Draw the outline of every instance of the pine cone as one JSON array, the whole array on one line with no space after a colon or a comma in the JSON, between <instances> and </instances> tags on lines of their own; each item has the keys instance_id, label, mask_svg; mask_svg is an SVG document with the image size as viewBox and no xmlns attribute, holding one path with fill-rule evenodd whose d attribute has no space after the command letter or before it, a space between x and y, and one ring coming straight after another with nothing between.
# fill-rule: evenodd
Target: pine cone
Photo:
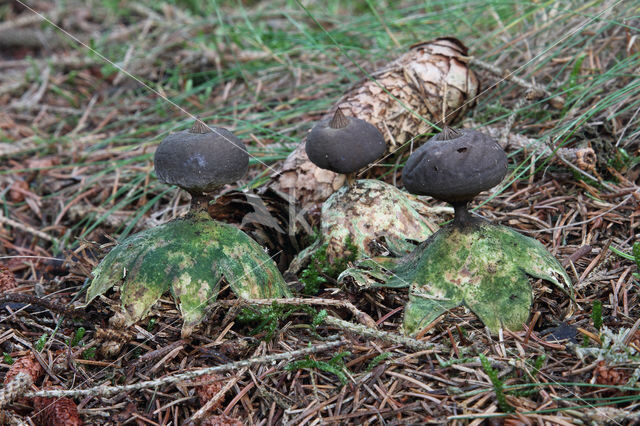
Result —
<instances>
[{"instance_id":1,"label":"pine cone","mask_svg":"<svg viewBox=\"0 0 640 426\"><path fill-rule=\"evenodd\" d=\"M630 342L634 347L635 345L636 350L640 351L640 330L636 330L634 334L630 341Z\"/></svg>"},{"instance_id":2,"label":"pine cone","mask_svg":"<svg viewBox=\"0 0 640 426\"><path fill-rule=\"evenodd\" d=\"M69 398L56 398L36 397L34 400L34 408L36 412L36 417L39 426L77 426L82 425L75 402Z\"/></svg>"},{"instance_id":3,"label":"pine cone","mask_svg":"<svg viewBox=\"0 0 640 426\"><path fill-rule=\"evenodd\" d=\"M21 372L28 374L31 377L33 384L41 377L44 372L44 370L33 354L34 353L30 353L18 359L17 359L6 374L4 380L4 384L6 385L10 382Z\"/></svg>"},{"instance_id":4,"label":"pine cone","mask_svg":"<svg viewBox=\"0 0 640 426\"><path fill-rule=\"evenodd\" d=\"M103 357L108 358L114 357L121 351L123 346L131 340L131 333L126 330L122 330L117 328L97 328L95 334L95 339L100 342L99 352Z\"/></svg>"},{"instance_id":5,"label":"pine cone","mask_svg":"<svg viewBox=\"0 0 640 426\"><path fill-rule=\"evenodd\" d=\"M627 383L631 375L626 371L622 369L613 367L606 365L605 360L599 362L593 374L596 376L596 383L604 385L615 386L623 385Z\"/></svg>"},{"instance_id":6,"label":"pine cone","mask_svg":"<svg viewBox=\"0 0 640 426\"><path fill-rule=\"evenodd\" d=\"M15 279L14 275L9 269L4 266L0 265L0 293L4 293L17 287L18 285Z\"/></svg>"},{"instance_id":7,"label":"pine cone","mask_svg":"<svg viewBox=\"0 0 640 426\"><path fill-rule=\"evenodd\" d=\"M29 184L21 179L17 179L13 181L10 187L9 197L12 202L17 203L22 203L25 199L25 192L29 192Z\"/></svg>"},{"instance_id":8,"label":"pine cone","mask_svg":"<svg viewBox=\"0 0 640 426\"><path fill-rule=\"evenodd\" d=\"M431 126L415 115L417 114L433 122L439 122L445 112L447 123L453 122L475 104L475 97L478 93L479 83L474 73L468 69L465 60L467 49L458 39L445 37L412 46L410 51L385 68L377 71L373 75L376 81L367 80L347 93L336 105L330 114L339 107L345 115L357 117L377 126L387 141L387 152L392 151L416 135L429 131ZM385 92L380 86L384 87L389 93ZM407 107L413 110L407 112Z\"/></svg>"},{"instance_id":9,"label":"pine cone","mask_svg":"<svg viewBox=\"0 0 640 426\"><path fill-rule=\"evenodd\" d=\"M479 84L475 75L466 65L467 48L458 40L449 36L431 41L414 45L411 50L387 66L373 73L375 80L369 79L355 86L329 111L328 118L339 107L345 115L360 118L377 126L384 136L387 144L387 153L393 152L413 137L431 130L431 126L420 117L440 125L448 124L463 116L474 104L474 100L479 90ZM302 206L310 209L327 198L344 183L345 176L318 168L307 157L303 142L288 157L284 164L275 184L275 188L296 197ZM441 123L444 106L447 123Z\"/></svg>"},{"instance_id":10,"label":"pine cone","mask_svg":"<svg viewBox=\"0 0 640 426\"><path fill-rule=\"evenodd\" d=\"M203 406L217 394L222 389L224 377L216 374L209 374L193 380L190 384L196 385L195 389L200 401L201 406ZM214 410L220 407L221 400L210 409Z\"/></svg>"},{"instance_id":11,"label":"pine cone","mask_svg":"<svg viewBox=\"0 0 640 426\"><path fill-rule=\"evenodd\" d=\"M28 373L20 371L11 381L5 382L5 386L0 391L0 409L10 404L25 393L33 383L31 376Z\"/></svg>"},{"instance_id":12,"label":"pine cone","mask_svg":"<svg viewBox=\"0 0 640 426\"><path fill-rule=\"evenodd\" d=\"M215 416L210 416L203 420L200 424L202 426L243 426L243 422L235 418L224 415L213 415Z\"/></svg>"}]
</instances>

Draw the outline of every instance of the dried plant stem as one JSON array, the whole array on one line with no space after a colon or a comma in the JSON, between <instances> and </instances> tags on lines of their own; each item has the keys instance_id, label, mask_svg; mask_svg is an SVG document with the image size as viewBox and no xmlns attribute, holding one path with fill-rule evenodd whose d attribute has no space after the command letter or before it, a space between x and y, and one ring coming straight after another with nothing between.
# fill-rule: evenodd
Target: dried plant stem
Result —
<instances>
[{"instance_id":1,"label":"dried plant stem","mask_svg":"<svg viewBox=\"0 0 640 426\"><path fill-rule=\"evenodd\" d=\"M287 278L287 276L294 276L298 274L303 268L309 264L312 256L322 245L322 239L318 239L309 246L300 252L290 263L288 268L283 275Z\"/></svg>"},{"instance_id":2,"label":"dried plant stem","mask_svg":"<svg viewBox=\"0 0 640 426\"><path fill-rule=\"evenodd\" d=\"M9 93L14 91L20 88L25 85L25 81L19 81L15 82L11 82L1 85L0 86L0 95L4 95L5 93ZM2 152L0 152L0 157L2 156ZM0 69L1 67L1 61L0 63Z\"/></svg>"},{"instance_id":3,"label":"dried plant stem","mask_svg":"<svg viewBox=\"0 0 640 426\"><path fill-rule=\"evenodd\" d=\"M5 410L0 412L0 424L7 426L30 426L25 422L19 417L9 411Z\"/></svg>"},{"instance_id":4,"label":"dried plant stem","mask_svg":"<svg viewBox=\"0 0 640 426\"><path fill-rule=\"evenodd\" d=\"M20 16L15 19L10 20L6 21L0 23L0 32L5 33L9 33L14 30L18 28L27 26L32 25L41 25L41 17L37 15L33 14L25 14L24 16ZM61 17L59 11L54 11L48 14L48 18L52 21L57 21Z\"/></svg>"},{"instance_id":5,"label":"dried plant stem","mask_svg":"<svg viewBox=\"0 0 640 426\"><path fill-rule=\"evenodd\" d=\"M34 29L18 28L10 31L0 31L0 44L3 48L10 47L18 47L35 48L46 47L50 49L62 45L63 40L60 36L50 31L45 31Z\"/></svg>"},{"instance_id":6,"label":"dried plant stem","mask_svg":"<svg viewBox=\"0 0 640 426\"><path fill-rule=\"evenodd\" d=\"M0 212L0 224L5 224L7 225L31 234L45 240L59 245L61 243L57 238L53 237L46 233L42 232L22 223L15 221L4 216Z\"/></svg>"},{"instance_id":7,"label":"dried plant stem","mask_svg":"<svg viewBox=\"0 0 640 426\"><path fill-rule=\"evenodd\" d=\"M88 58L76 56L63 56L54 54L43 60L27 60L25 59L9 60L0 61L0 69L25 68L32 66L38 69L43 69L48 66L62 68L74 68L72 69L91 67L89 66L103 65L99 58Z\"/></svg>"},{"instance_id":8,"label":"dried plant stem","mask_svg":"<svg viewBox=\"0 0 640 426\"><path fill-rule=\"evenodd\" d=\"M629 331L628 331L625 339L624 342L627 347L632 342L635 336L636 332L640 327L640 317L633 325Z\"/></svg>"},{"instance_id":9,"label":"dried plant stem","mask_svg":"<svg viewBox=\"0 0 640 426\"><path fill-rule=\"evenodd\" d=\"M376 323L369 315L359 310L350 302L343 300L338 300L318 298L281 298L277 299L248 299L226 300L222 300L215 302L218 304L224 306L255 305L271 305L274 303L289 305L298 305L333 306L348 309L356 318L359 322L368 327L372 328L376 328Z\"/></svg>"},{"instance_id":10,"label":"dried plant stem","mask_svg":"<svg viewBox=\"0 0 640 426\"><path fill-rule=\"evenodd\" d=\"M429 350L442 350L442 346L436 344L425 342L412 338L396 334L374 329L358 324L351 323L332 316L328 316L324 319L327 324L335 326L341 329L350 331L363 337L374 338L395 344L401 345L416 351Z\"/></svg>"},{"instance_id":11,"label":"dried plant stem","mask_svg":"<svg viewBox=\"0 0 640 426\"><path fill-rule=\"evenodd\" d=\"M53 312L66 315L70 317L78 317L86 319L90 319L89 313L56 303L50 300L27 294L19 293L6 293L1 295L0 296L0 302L8 302L23 303L46 308Z\"/></svg>"},{"instance_id":12,"label":"dried plant stem","mask_svg":"<svg viewBox=\"0 0 640 426\"><path fill-rule=\"evenodd\" d=\"M574 170L578 173L592 180L596 181L609 191L615 192L617 190L602 180L586 172L584 168L579 165L585 161L580 160L585 156L579 152L563 152L560 148L556 153L559 160L570 168ZM595 167L587 169L590 170L595 168ZM594 152L593 158L595 158L595 154ZM595 159L593 161L595 166ZM574 164L577 163L578 165Z\"/></svg>"},{"instance_id":13,"label":"dried plant stem","mask_svg":"<svg viewBox=\"0 0 640 426\"><path fill-rule=\"evenodd\" d=\"M595 151L591 148L587 147L567 148L557 148L551 147L543 140L529 138L520 134L510 132L505 135L503 127L489 126L478 126L472 125L473 128L485 132L498 141L504 150L511 151L521 149L545 158L551 157L571 168L578 169L582 172L594 169L597 161L597 157Z\"/></svg>"},{"instance_id":14,"label":"dried plant stem","mask_svg":"<svg viewBox=\"0 0 640 426\"><path fill-rule=\"evenodd\" d=\"M333 340L323 344L303 349L259 357L196 370L165 377L160 379L144 381L129 385L117 386L98 386L86 389L64 390L44 390L26 393L25 397L69 397L71 398L85 396L109 396L121 393L145 389L174 384L191 380L204 375L240 369L246 367L258 364L269 363L297 358L302 356L320 352L338 347L348 343L344 340L336 340L340 336L335 336Z\"/></svg>"},{"instance_id":15,"label":"dried plant stem","mask_svg":"<svg viewBox=\"0 0 640 426\"><path fill-rule=\"evenodd\" d=\"M510 132L514 125L518 112L524 105L527 101L526 98L520 98L513 107L513 111L506 121L502 134L499 141L501 146L506 146Z\"/></svg>"},{"instance_id":16,"label":"dried plant stem","mask_svg":"<svg viewBox=\"0 0 640 426\"><path fill-rule=\"evenodd\" d=\"M549 101L555 108L561 108L564 103L564 98L560 96L554 96L552 93L542 86L528 81L517 76L512 72L502 69L494 65L474 57L469 57L469 64L480 67L502 79L508 80L530 91L530 96L533 98L538 98L543 96L551 98Z\"/></svg>"}]
</instances>

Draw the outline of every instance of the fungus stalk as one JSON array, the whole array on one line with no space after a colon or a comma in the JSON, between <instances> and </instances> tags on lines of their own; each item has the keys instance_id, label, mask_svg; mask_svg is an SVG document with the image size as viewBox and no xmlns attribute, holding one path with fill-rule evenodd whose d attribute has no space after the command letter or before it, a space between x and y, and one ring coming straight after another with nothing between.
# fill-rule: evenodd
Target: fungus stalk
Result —
<instances>
[{"instance_id":1,"label":"fungus stalk","mask_svg":"<svg viewBox=\"0 0 640 426\"><path fill-rule=\"evenodd\" d=\"M191 211L195 213L207 210L209 198L206 194L216 190L222 186L240 179L246 173L248 166L248 156L244 144L230 132L223 128L210 127L200 120L196 120L191 129L171 134L164 139L156 151L154 158L155 170L160 181L169 184L178 186L188 192L191 196Z\"/></svg>"},{"instance_id":2,"label":"fungus stalk","mask_svg":"<svg viewBox=\"0 0 640 426\"><path fill-rule=\"evenodd\" d=\"M190 192L191 198L190 213L195 214L202 212L208 212L209 198L206 194L201 193L197 192Z\"/></svg>"},{"instance_id":3,"label":"fungus stalk","mask_svg":"<svg viewBox=\"0 0 640 426\"><path fill-rule=\"evenodd\" d=\"M457 202L451 203L454 209L454 219L453 223L460 228L464 228L473 223L474 219L470 213L468 209L468 202L464 201L465 202Z\"/></svg>"},{"instance_id":4,"label":"fungus stalk","mask_svg":"<svg viewBox=\"0 0 640 426\"><path fill-rule=\"evenodd\" d=\"M357 173L355 172L351 173L346 174L346 184L348 187L352 187L356 180L356 177Z\"/></svg>"},{"instance_id":5,"label":"fungus stalk","mask_svg":"<svg viewBox=\"0 0 640 426\"><path fill-rule=\"evenodd\" d=\"M385 139L377 127L361 119L345 116L339 107L330 119L325 119L317 123L311 130L306 138L305 151L310 161L318 167L346 176L341 188L332 188L336 190L322 206L322 223L331 222L330 215L334 218L340 217L339 222L343 224L350 222L340 232L340 225L331 228L341 236L326 242L329 246L327 252L331 263L336 259L341 258L350 250L345 237L350 235L359 247L358 251L365 254L368 250L364 235L360 226L354 224L362 219L366 221L367 242L376 238L375 232L384 232L374 224L380 222L375 217L382 217L402 202L393 203L384 197L396 188L368 180L356 180L356 172L384 155L386 148ZM360 207L350 210L356 204L373 213L361 218L357 215L349 215ZM386 208L377 209L369 207L384 203L388 203ZM393 216L394 221L407 213L407 209ZM371 196L369 189L374 193L378 196ZM324 228L325 237L330 235Z\"/></svg>"},{"instance_id":6,"label":"fungus stalk","mask_svg":"<svg viewBox=\"0 0 640 426\"><path fill-rule=\"evenodd\" d=\"M196 214L202 212L208 212L209 197L202 192L192 191L188 191L191 196L190 213ZM192 127L189 131L189 133L197 134L201 134L212 133L212 131L203 121L198 118L195 121Z\"/></svg>"}]
</instances>

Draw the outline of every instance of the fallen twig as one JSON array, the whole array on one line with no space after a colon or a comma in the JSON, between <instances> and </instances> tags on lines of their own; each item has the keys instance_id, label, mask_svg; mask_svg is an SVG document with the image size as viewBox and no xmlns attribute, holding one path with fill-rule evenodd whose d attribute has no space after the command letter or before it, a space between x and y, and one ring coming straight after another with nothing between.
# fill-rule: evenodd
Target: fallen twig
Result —
<instances>
[{"instance_id":1,"label":"fallen twig","mask_svg":"<svg viewBox=\"0 0 640 426\"><path fill-rule=\"evenodd\" d=\"M21 223L8 218L4 216L0 212L0 224L5 224L21 230L25 232L29 233L35 236L60 246L60 241L56 238L51 236L48 234Z\"/></svg>"},{"instance_id":2,"label":"fallen twig","mask_svg":"<svg viewBox=\"0 0 640 426\"><path fill-rule=\"evenodd\" d=\"M21 28L15 28L11 30L0 31L0 44L3 48L12 47L37 48L45 47L49 49L55 48L61 46L64 40L62 37L50 30L44 31L39 29Z\"/></svg>"},{"instance_id":3,"label":"fallen twig","mask_svg":"<svg viewBox=\"0 0 640 426\"><path fill-rule=\"evenodd\" d=\"M412 338L396 334L374 329L358 324L351 323L332 316L328 316L324 319L326 323L342 329L350 331L364 337L374 338L404 346L411 349L419 351L426 350L442 350L442 346L432 343L425 342Z\"/></svg>"},{"instance_id":4,"label":"fallen twig","mask_svg":"<svg viewBox=\"0 0 640 426\"><path fill-rule=\"evenodd\" d=\"M90 319L90 314L84 311L75 309L71 307L52 302L52 301L32 295L19 293L6 293L0 296L0 303L9 302L29 304L42 307L56 313L63 314L70 317L78 317L86 319Z\"/></svg>"},{"instance_id":5,"label":"fallen twig","mask_svg":"<svg viewBox=\"0 0 640 426\"><path fill-rule=\"evenodd\" d=\"M228 380L222 388L204 405L185 422L186 425L190 425L198 422L217 404L219 400L223 398L226 394L240 379L247 371L249 367L243 367L235 376ZM258 349L254 353L254 357L263 349L263 345L260 345Z\"/></svg>"},{"instance_id":6,"label":"fallen twig","mask_svg":"<svg viewBox=\"0 0 640 426\"><path fill-rule=\"evenodd\" d=\"M501 79L508 80L528 90L527 99L535 99L543 97L549 97L548 102L555 108L559 109L563 107L565 102L564 97L553 94L543 86L530 82L515 75L513 71L509 72L489 63L474 57L469 57L469 64L485 69Z\"/></svg>"},{"instance_id":7,"label":"fallen twig","mask_svg":"<svg viewBox=\"0 0 640 426\"><path fill-rule=\"evenodd\" d=\"M26 393L25 397L69 397L71 398L85 396L108 396L137 390L146 389L188 381L204 375L240 369L257 364L270 363L280 361L293 359L302 356L320 352L338 347L348 343L344 340L338 340L329 342L303 349L239 361L168 376L160 379L139 382L131 385L115 386L100 386L84 389L60 390L44 390Z\"/></svg>"},{"instance_id":8,"label":"fallen twig","mask_svg":"<svg viewBox=\"0 0 640 426\"><path fill-rule=\"evenodd\" d=\"M376 322L367 314L361 311L348 301L318 298L282 298L278 299L246 299L224 300L220 300L215 303L224 306L257 305L271 305L274 303L289 305L307 305L332 306L349 309L359 322L368 327L373 328L377 328Z\"/></svg>"},{"instance_id":9,"label":"fallen twig","mask_svg":"<svg viewBox=\"0 0 640 426\"><path fill-rule=\"evenodd\" d=\"M594 170L596 165L597 158L594 150L588 147L568 148L561 148L555 149L547 145L544 141L527 137L516 133L510 132L504 137L504 130L502 127L490 126L476 126L472 124L472 127L487 133L499 142L503 149L510 151L522 149L540 156L544 158L555 157L559 162L577 170L584 174L586 170Z\"/></svg>"},{"instance_id":10,"label":"fallen twig","mask_svg":"<svg viewBox=\"0 0 640 426\"><path fill-rule=\"evenodd\" d=\"M39 15L30 13L26 13L14 19L2 22L0 22L0 32L6 32L8 33L18 28L41 23L42 19ZM54 22L58 21L59 18L61 18L61 14L57 11L53 11L48 14L48 19Z\"/></svg>"}]
</instances>

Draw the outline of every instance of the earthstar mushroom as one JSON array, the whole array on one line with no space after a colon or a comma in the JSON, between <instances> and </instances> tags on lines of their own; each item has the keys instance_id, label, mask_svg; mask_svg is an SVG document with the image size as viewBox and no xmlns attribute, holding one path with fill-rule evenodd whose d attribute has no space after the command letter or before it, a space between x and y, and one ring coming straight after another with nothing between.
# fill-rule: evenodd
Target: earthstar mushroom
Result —
<instances>
[{"instance_id":1,"label":"earthstar mushroom","mask_svg":"<svg viewBox=\"0 0 640 426\"><path fill-rule=\"evenodd\" d=\"M506 154L493 140L475 131L446 129L414 152L407 162L403 174L403 180L410 193L429 195L454 205L455 219L417 246L413 252L401 258L376 259L375 263L363 264L363 270L344 271L338 280L350 277L363 286L396 288L409 287L409 301L405 307L403 325L406 334L416 334L446 311L464 304L494 333L501 329L520 330L528 319L534 295L529 279L533 277L549 281L574 299L570 280L564 269L542 244L507 227L493 224L481 218L472 218L467 209L467 203L480 192L498 184L506 174L507 168Z\"/></svg>"},{"instance_id":2,"label":"earthstar mushroom","mask_svg":"<svg viewBox=\"0 0 640 426\"><path fill-rule=\"evenodd\" d=\"M120 299L126 325L130 325L147 316L158 299L170 289L183 319L182 336L187 337L206 316L211 302L215 301L223 278L238 297L248 299L290 297L291 293L273 261L260 245L236 227L212 219L207 210L208 201L204 193L241 178L247 171L248 155L243 143L227 130L220 128L213 130L198 120L191 131L172 134L162 141L154 158L156 170L160 180L170 184L175 184L192 194L191 208L188 214L131 236L122 241L108 253L92 273L94 277L87 291L86 304L116 285L120 285Z\"/></svg>"}]
</instances>

